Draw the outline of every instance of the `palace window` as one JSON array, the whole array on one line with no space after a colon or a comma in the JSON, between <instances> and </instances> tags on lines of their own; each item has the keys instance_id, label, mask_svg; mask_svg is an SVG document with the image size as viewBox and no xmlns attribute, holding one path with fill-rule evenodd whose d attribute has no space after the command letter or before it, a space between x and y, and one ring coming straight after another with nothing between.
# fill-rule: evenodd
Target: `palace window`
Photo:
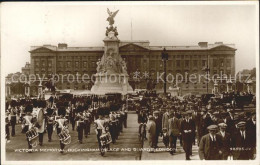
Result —
<instances>
[{"instance_id":1,"label":"palace window","mask_svg":"<svg viewBox=\"0 0 260 165\"><path fill-rule=\"evenodd\" d=\"M83 63L83 67L87 67L87 62L85 60Z\"/></svg>"},{"instance_id":2,"label":"palace window","mask_svg":"<svg viewBox=\"0 0 260 165\"><path fill-rule=\"evenodd\" d=\"M196 60L193 61L193 66L196 67L197 67L198 63L198 61Z\"/></svg>"},{"instance_id":3,"label":"palace window","mask_svg":"<svg viewBox=\"0 0 260 165\"><path fill-rule=\"evenodd\" d=\"M226 59L226 65L227 67L231 67L231 59Z\"/></svg>"},{"instance_id":4,"label":"palace window","mask_svg":"<svg viewBox=\"0 0 260 165\"><path fill-rule=\"evenodd\" d=\"M92 64L92 67L96 67L96 64L93 60L91 64Z\"/></svg>"},{"instance_id":5,"label":"palace window","mask_svg":"<svg viewBox=\"0 0 260 165\"><path fill-rule=\"evenodd\" d=\"M206 60L202 60L202 67L206 67L207 63L206 65Z\"/></svg>"},{"instance_id":6,"label":"palace window","mask_svg":"<svg viewBox=\"0 0 260 165\"><path fill-rule=\"evenodd\" d=\"M226 70L226 73L228 76L231 75L231 70Z\"/></svg>"},{"instance_id":7,"label":"palace window","mask_svg":"<svg viewBox=\"0 0 260 165\"><path fill-rule=\"evenodd\" d=\"M67 61L67 67L71 67L71 62L69 61Z\"/></svg>"},{"instance_id":8,"label":"palace window","mask_svg":"<svg viewBox=\"0 0 260 165\"><path fill-rule=\"evenodd\" d=\"M189 60L185 60L185 67L189 67Z\"/></svg>"},{"instance_id":9,"label":"palace window","mask_svg":"<svg viewBox=\"0 0 260 165\"><path fill-rule=\"evenodd\" d=\"M39 61L36 61L35 64L36 67L39 67Z\"/></svg>"},{"instance_id":10,"label":"palace window","mask_svg":"<svg viewBox=\"0 0 260 165\"><path fill-rule=\"evenodd\" d=\"M75 67L78 68L79 66L79 62L77 60L75 63Z\"/></svg>"},{"instance_id":11,"label":"palace window","mask_svg":"<svg viewBox=\"0 0 260 165\"><path fill-rule=\"evenodd\" d=\"M176 60L176 66L179 67L180 67L180 60Z\"/></svg>"},{"instance_id":12,"label":"palace window","mask_svg":"<svg viewBox=\"0 0 260 165\"><path fill-rule=\"evenodd\" d=\"M223 67L224 65L224 59L220 59L220 66Z\"/></svg>"},{"instance_id":13,"label":"palace window","mask_svg":"<svg viewBox=\"0 0 260 165\"><path fill-rule=\"evenodd\" d=\"M58 62L58 66L61 67L63 66L63 62L59 61L61 62Z\"/></svg>"},{"instance_id":14,"label":"palace window","mask_svg":"<svg viewBox=\"0 0 260 165\"><path fill-rule=\"evenodd\" d=\"M213 67L217 67L218 66L218 62L217 59L213 59Z\"/></svg>"}]
</instances>

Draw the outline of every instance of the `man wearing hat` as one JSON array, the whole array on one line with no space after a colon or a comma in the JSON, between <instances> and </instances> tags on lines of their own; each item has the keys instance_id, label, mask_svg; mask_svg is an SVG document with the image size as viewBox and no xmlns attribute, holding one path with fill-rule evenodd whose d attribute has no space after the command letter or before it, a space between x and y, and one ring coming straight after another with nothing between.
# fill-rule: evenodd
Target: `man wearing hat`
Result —
<instances>
[{"instance_id":1,"label":"man wearing hat","mask_svg":"<svg viewBox=\"0 0 260 165\"><path fill-rule=\"evenodd\" d=\"M240 121L237 125L239 131L237 131L236 135L234 141L235 139L234 146L235 150L233 151L233 155L235 160L248 160L252 158L253 157L252 154L253 154L252 149L252 144L250 136L251 136L247 130L246 129L246 122L242 121Z\"/></svg>"},{"instance_id":2,"label":"man wearing hat","mask_svg":"<svg viewBox=\"0 0 260 165\"><path fill-rule=\"evenodd\" d=\"M168 122L169 124L167 128L167 130L169 137L170 146L171 150L170 153L172 156L174 152L175 154L176 148L176 144L177 138L180 134L180 123L178 119L176 118L174 114L172 114L172 118L170 118Z\"/></svg>"},{"instance_id":3,"label":"man wearing hat","mask_svg":"<svg viewBox=\"0 0 260 165\"><path fill-rule=\"evenodd\" d=\"M209 132L208 134L203 136L201 139L199 147L199 156L201 160L220 160L221 158L222 153L221 148L221 139L220 135L216 134L218 129L218 126L216 125L211 125L207 128Z\"/></svg>"},{"instance_id":4,"label":"man wearing hat","mask_svg":"<svg viewBox=\"0 0 260 165\"><path fill-rule=\"evenodd\" d=\"M155 149L156 147L156 124L154 120L154 117L151 115L149 115L148 119L149 119L147 123L147 128L148 140L149 146L152 148L150 149Z\"/></svg>"},{"instance_id":5,"label":"man wearing hat","mask_svg":"<svg viewBox=\"0 0 260 165\"><path fill-rule=\"evenodd\" d=\"M202 132L202 136L206 135L208 132L207 127L211 125L212 125L213 122L210 116L211 110L207 111L206 109L201 110L203 111L203 114L201 120L202 120L201 122Z\"/></svg>"},{"instance_id":6,"label":"man wearing hat","mask_svg":"<svg viewBox=\"0 0 260 165\"><path fill-rule=\"evenodd\" d=\"M138 115L139 130L139 135L141 135L141 127L142 127L141 123L147 123L147 116L145 112L146 111L142 109ZM145 137L146 139L146 134Z\"/></svg>"},{"instance_id":7,"label":"man wearing hat","mask_svg":"<svg viewBox=\"0 0 260 165\"><path fill-rule=\"evenodd\" d=\"M184 113L185 118L181 123L181 132L182 136L183 148L186 154L186 160L190 160L190 157L192 153L192 146L195 130L195 124L194 120L191 119L192 111L187 111L189 112Z\"/></svg>"},{"instance_id":8,"label":"man wearing hat","mask_svg":"<svg viewBox=\"0 0 260 165\"><path fill-rule=\"evenodd\" d=\"M164 114L163 113L162 120L162 129L166 129L166 131L169 124L168 121L170 118L169 110L168 108Z\"/></svg>"},{"instance_id":9,"label":"man wearing hat","mask_svg":"<svg viewBox=\"0 0 260 165\"><path fill-rule=\"evenodd\" d=\"M162 120L159 114L161 112L157 111L154 111L153 114L156 125L156 135L155 139L156 137L155 142L155 146L157 149L158 145L157 147L158 141L158 139L162 131L162 127L161 123L162 125Z\"/></svg>"},{"instance_id":10,"label":"man wearing hat","mask_svg":"<svg viewBox=\"0 0 260 165\"><path fill-rule=\"evenodd\" d=\"M224 123L219 123L218 125L220 129L220 131L216 134L220 135L221 139L222 148L221 149L222 153L221 158L223 160L227 160L227 159L230 154L231 138L230 134L227 131L226 133L226 129L227 125Z\"/></svg>"}]
</instances>

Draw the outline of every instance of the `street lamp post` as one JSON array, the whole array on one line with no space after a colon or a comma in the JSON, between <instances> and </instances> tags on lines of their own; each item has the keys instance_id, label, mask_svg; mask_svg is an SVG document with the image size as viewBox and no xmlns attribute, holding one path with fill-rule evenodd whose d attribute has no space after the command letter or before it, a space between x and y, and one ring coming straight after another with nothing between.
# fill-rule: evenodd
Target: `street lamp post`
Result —
<instances>
[{"instance_id":1,"label":"street lamp post","mask_svg":"<svg viewBox=\"0 0 260 165\"><path fill-rule=\"evenodd\" d=\"M209 80L208 82L210 69L209 66L209 55L207 55L207 65L205 69L203 70L206 72L207 76L207 95L208 93L208 88Z\"/></svg>"},{"instance_id":2,"label":"street lamp post","mask_svg":"<svg viewBox=\"0 0 260 165\"><path fill-rule=\"evenodd\" d=\"M165 48L164 47L162 54L162 59L164 63L164 93L166 96L166 62L168 59L168 53L167 53Z\"/></svg>"}]
</instances>

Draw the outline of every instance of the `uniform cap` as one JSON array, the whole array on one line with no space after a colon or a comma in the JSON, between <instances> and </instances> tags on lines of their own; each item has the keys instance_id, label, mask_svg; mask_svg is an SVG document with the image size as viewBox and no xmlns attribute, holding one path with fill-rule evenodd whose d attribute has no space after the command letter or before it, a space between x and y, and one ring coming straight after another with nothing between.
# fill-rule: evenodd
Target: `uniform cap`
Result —
<instances>
[{"instance_id":1,"label":"uniform cap","mask_svg":"<svg viewBox=\"0 0 260 165\"><path fill-rule=\"evenodd\" d=\"M149 115L148 119L151 120L153 120L155 118L151 115Z\"/></svg>"},{"instance_id":2,"label":"uniform cap","mask_svg":"<svg viewBox=\"0 0 260 165\"><path fill-rule=\"evenodd\" d=\"M211 125L206 128L209 130L217 130L218 128L218 126L216 125Z\"/></svg>"},{"instance_id":3,"label":"uniform cap","mask_svg":"<svg viewBox=\"0 0 260 165\"><path fill-rule=\"evenodd\" d=\"M185 112L188 114L192 114L192 112L193 111L189 110Z\"/></svg>"},{"instance_id":4,"label":"uniform cap","mask_svg":"<svg viewBox=\"0 0 260 165\"><path fill-rule=\"evenodd\" d=\"M237 124L237 128L238 126L239 128L245 126L246 124L246 122L242 121L241 121Z\"/></svg>"},{"instance_id":5,"label":"uniform cap","mask_svg":"<svg viewBox=\"0 0 260 165\"><path fill-rule=\"evenodd\" d=\"M218 126L222 128L226 128L227 126L227 124L223 123L219 123Z\"/></svg>"}]
</instances>

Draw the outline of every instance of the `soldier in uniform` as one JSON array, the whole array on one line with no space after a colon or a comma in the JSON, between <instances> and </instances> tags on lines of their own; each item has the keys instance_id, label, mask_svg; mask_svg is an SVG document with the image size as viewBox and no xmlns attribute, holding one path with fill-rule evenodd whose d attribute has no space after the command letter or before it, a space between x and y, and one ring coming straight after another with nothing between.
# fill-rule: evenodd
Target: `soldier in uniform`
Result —
<instances>
[{"instance_id":1,"label":"soldier in uniform","mask_svg":"<svg viewBox=\"0 0 260 165\"><path fill-rule=\"evenodd\" d=\"M58 122L57 129L57 134L60 134L65 128L66 130L68 126L68 122L66 118L65 119L66 112L65 107L62 106L58 108L58 111L59 119L56 120L57 124ZM60 149L62 150L59 152L63 154L64 152L65 144L61 142L63 141L60 138Z\"/></svg>"},{"instance_id":2,"label":"soldier in uniform","mask_svg":"<svg viewBox=\"0 0 260 165\"><path fill-rule=\"evenodd\" d=\"M76 110L74 106L74 104L72 104L70 108L70 114L69 115L70 121L72 125L72 129L74 132L75 126L75 122Z\"/></svg>"},{"instance_id":3,"label":"soldier in uniform","mask_svg":"<svg viewBox=\"0 0 260 165\"><path fill-rule=\"evenodd\" d=\"M221 148L220 150L222 151L222 155L219 156L222 158L219 158L223 160L227 160L227 159L230 154L230 153L231 137L229 133L225 131L227 130L226 129L227 125L224 123L219 123L218 125L220 129L221 130L217 133L221 138Z\"/></svg>"},{"instance_id":4,"label":"soldier in uniform","mask_svg":"<svg viewBox=\"0 0 260 165\"><path fill-rule=\"evenodd\" d=\"M33 117L31 113L32 113L32 109L33 107L29 105L28 105L25 110L25 114L26 113L23 120L24 126L24 131L26 132L30 130L33 126L36 121L35 117L34 119ZM27 135L26 134L28 145L28 149L32 149L32 146ZM31 151L28 152L31 153Z\"/></svg>"},{"instance_id":5,"label":"soldier in uniform","mask_svg":"<svg viewBox=\"0 0 260 165\"><path fill-rule=\"evenodd\" d=\"M47 111L46 117L47 125L48 140L48 142L51 142L52 140L53 126L54 122L54 118L53 113L54 115L54 110L50 108L47 108L46 112Z\"/></svg>"},{"instance_id":6,"label":"soldier in uniform","mask_svg":"<svg viewBox=\"0 0 260 165\"><path fill-rule=\"evenodd\" d=\"M103 113L103 109L101 108L99 108L97 112L98 116L98 118L99 119L95 120L95 125L96 129L95 130L97 137L97 139L99 144L99 148L101 151L101 145L100 136L103 134L101 133L105 133L105 129L104 124L105 126L105 120L104 120L102 115Z\"/></svg>"},{"instance_id":7,"label":"soldier in uniform","mask_svg":"<svg viewBox=\"0 0 260 165\"><path fill-rule=\"evenodd\" d=\"M8 111L4 114L6 115L5 118L5 127L6 141L9 142L10 142L10 134L9 127L10 123L8 118L9 112Z\"/></svg>"},{"instance_id":8,"label":"soldier in uniform","mask_svg":"<svg viewBox=\"0 0 260 165\"><path fill-rule=\"evenodd\" d=\"M37 127L37 131L39 134L39 145L42 146L43 144L43 137L45 129L45 118L44 111L43 106L44 108L44 102L39 100L38 100L36 104L36 107L33 109L35 114L36 114L36 120L35 127Z\"/></svg>"},{"instance_id":9,"label":"soldier in uniform","mask_svg":"<svg viewBox=\"0 0 260 165\"><path fill-rule=\"evenodd\" d=\"M76 127L78 134L78 141L81 145L83 142L82 143L83 137L84 123L84 119L82 109L77 109L77 114L75 118L76 123Z\"/></svg>"},{"instance_id":10,"label":"soldier in uniform","mask_svg":"<svg viewBox=\"0 0 260 165\"><path fill-rule=\"evenodd\" d=\"M221 158L222 153L221 149L222 145L221 143L221 139L220 135L216 134L218 129L218 126L216 125L211 125L209 126L208 127L209 132L208 134L203 136L201 139L199 147L199 156L201 160L220 160Z\"/></svg>"},{"instance_id":11,"label":"soldier in uniform","mask_svg":"<svg viewBox=\"0 0 260 165\"><path fill-rule=\"evenodd\" d=\"M86 139L87 137L90 133L90 128L91 124L90 117L91 119L91 114L87 109L83 112L84 122L84 132Z\"/></svg>"},{"instance_id":12,"label":"soldier in uniform","mask_svg":"<svg viewBox=\"0 0 260 165\"><path fill-rule=\"evenodd\" d=\"M10 117L11 131L11 136L15 136L15 131L16 119L16 115L17 111L15 107L13 106L10 110L10 115L11 119Z\"/></svg>"},{"instance_id":13,"label":"soldier in uniform","mask_svg":"<svg viewBox=\"0 0 260 165\"><path fill-rule=\"evenodd\" d=\"M112 111L109 116L110 116L110 122L111 120L109 127L110 134L111 134L112 141L113 145L116 141L117 131L116 133L117 129L116 131L117 127L116 129L117 125L116 127L116 118L114 114L113 113Z\"/></svg>"},{"instance_id":14,"label":"soldier in uniform","mask_svg":"<svg viewBox=\"0 0 260 165\"><path fill-rule=\"evenodd\" d=\"M124 127L127 128L127 115L128 111L126 106L127 105L123 104L122 110L124 114Z\"/></svg>"},{"instance_id":15,"label":"soldier in uniform","mask_svg":"<svg viewBox=\"0 0 260 165\"><path fill-rule=\"evenodd\" d=\"M181 129L183 144L183 148L185 152L186 158L186 160L190 160L190 157L192 153L192 146L195 130L195 122L191 119L190 118L190 117L192 113L193 112L189 111L185 113L184 114L185 118L182 122L181 125Z\"/></svg>"}]
</instances>

